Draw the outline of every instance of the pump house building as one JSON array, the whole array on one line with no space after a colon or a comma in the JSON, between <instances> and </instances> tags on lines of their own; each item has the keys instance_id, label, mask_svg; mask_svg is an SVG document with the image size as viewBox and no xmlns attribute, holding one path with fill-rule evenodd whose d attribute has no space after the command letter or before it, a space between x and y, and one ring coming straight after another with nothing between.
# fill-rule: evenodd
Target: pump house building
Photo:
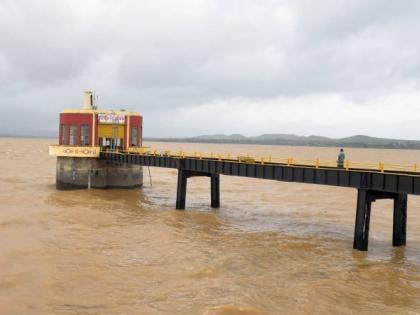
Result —
<instances>
[{"instance_id":1,"label":"pump house building","mask_svg":"<svg viewBox=\"0 0 420 315\"><path fill-rule=\"evenodd\" d=\"M59 114L59 145L50 146L50 154L57 156L57 187L62 189L92 187L136 187L142 185L142 170L140 166L122 165L110 165L98 159L101 150L139 151L142 147L143 118L139 113L122 110L107 110L99 109L94 105L92 92L88 91L84 93L83 107L79 109L68 109Z\"/></svg>"},{"instance_id":2,"label":"pump house building","mask_svg":"<svg viewBox=\"0 0 420 315\"><path fill-rule=\"evenodd\" d=\"M59 141L59 145L82 146L97 146L104 148L127 150L131 147L141 147L142 143L142 125L143 119L138 113L121 110L117 111L96 109L93 105L93 98L91 92L85 92L84 105L82 109L70 109L66 110L60 114Z\"/></svg>"}]
</instances>

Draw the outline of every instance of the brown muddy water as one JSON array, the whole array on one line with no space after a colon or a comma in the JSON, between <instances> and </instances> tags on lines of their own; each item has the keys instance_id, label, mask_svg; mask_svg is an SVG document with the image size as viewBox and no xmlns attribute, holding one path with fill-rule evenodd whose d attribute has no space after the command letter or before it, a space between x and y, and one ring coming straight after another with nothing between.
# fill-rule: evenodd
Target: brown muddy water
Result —
<instances>
[{"instance_id":1,"label":"brown muddy water","mask_svg":"<svg viewBox=\"0 0 420 315\"><path fill-rule=\"evenodd\" d=\"M392 201L379 201L373 204L369 252L361 253L352 249L356 196L356 190L350 189L221 176L221 208L215 211L209 207L209 179L192 177L189 182L186 211L175 211L176 170L151 168L152 188L145 168L145 185L143 189L127 190L99 190L59 191L55 189L55 158L48 156L48 146L52 140L2 138L0 146L0 314L337 314L420 314L420 197L409 196L407 247L392 249ZM335 159L337 148L151 143L154 148L163 149L282 156ZM420 151L347 149L349 159L368 162L380 160L397 163L420 163Z\"/></svg>"}]
</instances>

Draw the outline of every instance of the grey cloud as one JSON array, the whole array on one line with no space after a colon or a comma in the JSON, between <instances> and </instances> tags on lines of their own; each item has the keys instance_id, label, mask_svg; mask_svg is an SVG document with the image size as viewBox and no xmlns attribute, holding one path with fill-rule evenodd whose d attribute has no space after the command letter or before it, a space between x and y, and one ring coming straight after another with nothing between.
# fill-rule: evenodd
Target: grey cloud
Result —
<instances>
[{"instance_id":1,"label":"grey cloud","mask_svg":"<svg viewBox=\"0 0 420 315\"><path fill-rule=\"evenodd\" d=\"M80 106L80 91L94 87L100 96L100 104L121 107L125 106L152 115L172 112L179 108L192 108L228 99L245 99L256 103L284 96L291 97L319 94L337 94L365 107L366 102L392 92L409 89L414 90L420 86L420 40L418 36L420 21L416 15L420 10L420 4L415 1L398 2L394 1L267 1L248 0L216 1L111 1L18 1L4 0L0 5L0 109L8 111L0 117L0 124L11 130L18 130L10 122L17 112L28 121L42 109L45 120L39 119L30 126L34 130L55 130L56 113L66 107ZM163 136L172 134L168 128L152 122L150 132ZM298 129L292 131L297 133L306 131ZM193 129L192 134L201 130Z\"/></svg>"}]
</instances>

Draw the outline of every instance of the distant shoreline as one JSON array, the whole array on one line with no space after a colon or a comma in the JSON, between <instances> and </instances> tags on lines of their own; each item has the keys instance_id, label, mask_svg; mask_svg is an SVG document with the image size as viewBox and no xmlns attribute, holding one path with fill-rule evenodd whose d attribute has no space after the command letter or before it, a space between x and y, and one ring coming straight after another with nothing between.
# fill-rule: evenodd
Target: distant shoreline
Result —
<instances>
[{"instance_id":1,"label":"distant shoreline","mask_svg":"<svg viewBox=\"0 0 420 315\"><path fill-rule=\"evenodd\" d=\"M143 138L144 141L157 142L180 143L227 144L267 145L299 146L316 147L336 147L359 148L384 149L409 150L420 150L420 141L416 140L407 140L380 138L371 137L362 135L338 139L316 136L308 136L310 137L291 135L286 135L280 134L278 135L263 135L255 137L247 137L240 135L211 135L192 137L182 137L172 138L164 137L160 138L146 137ZM0 138L39 139L56 139L59 135L7 135L1 134Z\"/></svg>"},{"instance_id":2,"label":"distant shoreline","mask_svg":"<svg viewBox=\"0 0 420 315\"><path fill-rule=\"evenodd\" d=\"M420 141L414 140L406 140L394 139L378 138L360 135L351 137L338 139L316 136L311 136L307 137L303 136L289 135L280 134L278 135L263 135L255 137L247 137L240 135L213 135L193 137L163 138L144 137L144 141L183 143L201 143L224 144L238 144L261 145L279 145L298 146L321 147L346 147L361 148L384 149L395 149L420 150Z\"/></svg>"},{"instance_id":3,"label":"distant shoreline","mask_svg":"<svg viewBox=\"0 0 420 315\"><path fill-rule=\"evenodd\" d=\"M0 134L0 138L17 138L22 139L26 138L35 139L55 139L56 137L56 136L38 135L4 135Z\"/></svg>"}]
</instances>

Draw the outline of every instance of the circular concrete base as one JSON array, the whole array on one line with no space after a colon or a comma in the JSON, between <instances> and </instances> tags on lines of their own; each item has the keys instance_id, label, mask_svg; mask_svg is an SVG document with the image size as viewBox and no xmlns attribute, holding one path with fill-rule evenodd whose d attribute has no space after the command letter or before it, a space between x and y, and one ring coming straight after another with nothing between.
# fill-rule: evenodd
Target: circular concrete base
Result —
<instances>
[{"instance_id":1,"label":"circular concrete base","mask_svg":"<svg viewBox=\"0 0 420 315\"><path fill-rule=\"evenodd\" d=\"M128 164L117 164L97 159L85 158L57 157L56 178L56 185L57 189L65 190L72 189L85 189L89 187L94 188L132 188L141 187L143 183L143 171L141 166Z\"/></svg>"}]
</instances>

